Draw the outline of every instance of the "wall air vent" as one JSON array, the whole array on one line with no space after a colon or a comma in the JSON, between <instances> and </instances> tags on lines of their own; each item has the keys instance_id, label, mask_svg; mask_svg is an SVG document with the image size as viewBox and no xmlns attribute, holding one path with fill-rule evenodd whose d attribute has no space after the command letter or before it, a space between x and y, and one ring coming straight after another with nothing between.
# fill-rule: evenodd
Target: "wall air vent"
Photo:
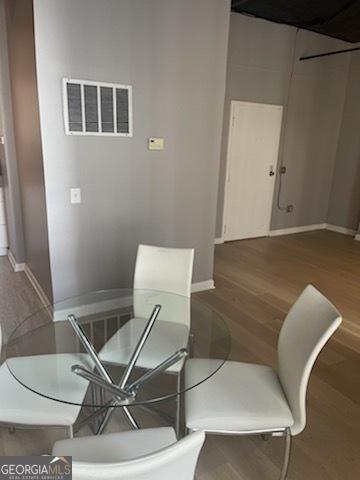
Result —
<instances>
[{"instance_id":1,"label":"wall air vent","mask_svg":"<svg viewBox=\"0 0 360 480\"><path fill-rule=\"evenodd\" d=\"M68 135L94 135L119 136L132 137L132 86L116 84L64 78L63 81L63 101L65 132Z\"/></svg>"}]
</instances>

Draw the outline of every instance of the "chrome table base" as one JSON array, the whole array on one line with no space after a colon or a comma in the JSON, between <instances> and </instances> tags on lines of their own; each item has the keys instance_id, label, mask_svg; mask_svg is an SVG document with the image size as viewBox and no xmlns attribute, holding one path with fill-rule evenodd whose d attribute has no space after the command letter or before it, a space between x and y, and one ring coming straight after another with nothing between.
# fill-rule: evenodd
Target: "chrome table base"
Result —
<instances>
[{"instance_id":1,"label":"chrome table base","mask_svg":"<svg viewBox=\"0 0 360 480\"><path fill-rule=\"evenodd\" d=\"M115 383L104 365L101 361L94 347L74 315L70 314L68 320L86 351L94 363L97 373L89 370L80 365L72 365L73 372L89 381L93 388L100 387L101 396L105 390L112 394L112 398L108 403L97 409L79 424L79 428L91 422L97 422L96 434L102 434L106 427L113 413L115 408L121 406L126 418L133 429L139 429L139 426L130 411L128 406L135 402L137 394L142 387L151 380L188 355L188 351L184 348L177 351L168 358L152 369L148 371L134 382L129 384L129 380L137 361L149 335L159 314L161 309L161 305L156 305L153 310L126 367L119 383ZM179 417L179 408L176 416ZM177 418L177 425L180 419ZM177 395L181 395L178 390ZM179 381L177 387L179 390Z\"/></svg>"}]
</instances>

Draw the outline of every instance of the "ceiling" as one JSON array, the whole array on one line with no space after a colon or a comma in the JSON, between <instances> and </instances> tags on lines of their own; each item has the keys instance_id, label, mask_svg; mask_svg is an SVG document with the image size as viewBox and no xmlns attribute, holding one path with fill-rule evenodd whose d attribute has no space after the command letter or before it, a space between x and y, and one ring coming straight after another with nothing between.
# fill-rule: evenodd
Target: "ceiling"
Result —
<instances>
[{"instance_id":1,"label":"ceiling","mask_svg":"<svg viewBox=\"0 0 360 480\"><path fill-rule=\"evenodd\" d=\"M305 29L353 43L360 42L360 0L232 0L232 10L236 12L266 19L274 22L286 24Z\"/></svg>"}]
</instances>

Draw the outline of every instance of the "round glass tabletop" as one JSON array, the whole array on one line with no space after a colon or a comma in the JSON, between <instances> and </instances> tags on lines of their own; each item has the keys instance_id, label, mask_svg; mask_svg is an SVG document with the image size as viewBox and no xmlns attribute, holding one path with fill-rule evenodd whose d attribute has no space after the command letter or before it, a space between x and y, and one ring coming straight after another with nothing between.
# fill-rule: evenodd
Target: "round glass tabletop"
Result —
<instances>
[{"instance_id":1,"label":"round glass tabletop","mask_svg":"<svg viewBox=\"0 0 360 480\"><path fill-rule=\"evenodd\" d=\"M6 363L13 376L26 388L44 397L68 404L104 408L146 404L171 398L205 381L219 370L228 357L231 346L231 337L227 326L219 314L198 300L160 291L117 289L90 293L63 301L42 309L26 319L16 328L9 339L6 349ZM207 368L192 373L191 378L184 381L181 374L186 362L191 358L208 359Z\"/></svg>"}]
</instances>

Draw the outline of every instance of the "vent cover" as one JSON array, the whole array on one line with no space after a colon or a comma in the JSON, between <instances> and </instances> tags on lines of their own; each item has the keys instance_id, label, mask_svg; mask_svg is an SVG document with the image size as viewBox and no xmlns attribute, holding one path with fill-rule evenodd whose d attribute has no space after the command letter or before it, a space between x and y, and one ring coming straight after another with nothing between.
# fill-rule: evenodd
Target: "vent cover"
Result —
<instances>
[{"instance_id":1,"label":"vent cover","mask_svg":"<svg viewBox=\"0 0 360 480\"><path fill-rule=\"evenodd\" d=\"M65 133L69 135L94 135L121 136L132 137L132 86L125 85L63 78L63 105L64 111Z\"/></svg>"}]
</instances>

